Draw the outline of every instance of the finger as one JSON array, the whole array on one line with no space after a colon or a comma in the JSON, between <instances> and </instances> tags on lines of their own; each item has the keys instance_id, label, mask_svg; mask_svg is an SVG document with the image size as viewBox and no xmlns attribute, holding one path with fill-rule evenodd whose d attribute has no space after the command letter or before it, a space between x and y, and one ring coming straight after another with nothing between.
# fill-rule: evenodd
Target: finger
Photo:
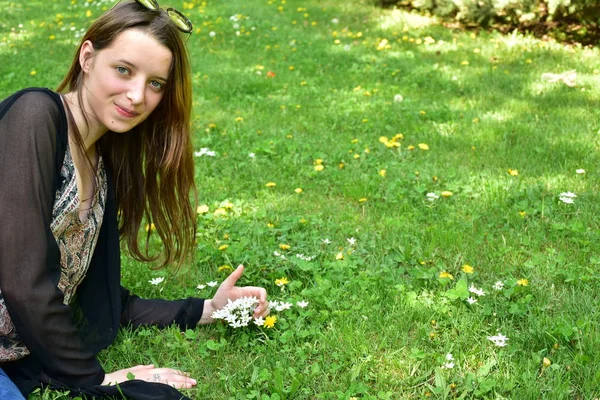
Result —
<instances>
[{"instance_id":1,"label":"finger","mask_svg":"<svg viewBox=\"0 0 600 400\"><path fill-rule=\"evenodd\" d=\"M220 287L221 287L225 289L233 288L238 280L242 276L244 268L243 265L239 265L223 282Z\"/></svg>"}]
</instances>

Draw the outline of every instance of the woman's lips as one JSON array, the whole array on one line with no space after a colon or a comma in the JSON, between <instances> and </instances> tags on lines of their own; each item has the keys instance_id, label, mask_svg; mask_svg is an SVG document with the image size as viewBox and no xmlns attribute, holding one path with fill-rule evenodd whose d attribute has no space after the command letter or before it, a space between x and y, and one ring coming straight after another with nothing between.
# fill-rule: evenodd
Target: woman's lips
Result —
<instances>
[{"instance_id":1,"label":"woman's lips","mask_svg":"<svg viewBox=\"0 0 600 400\"><path fill-rule=\"evenodd\" d=\"M117 104L115 104L116 109L118 113L122 116L126 118L133 118L138 116L140 114L122 107Z\"/></svg>"}]
</instances>

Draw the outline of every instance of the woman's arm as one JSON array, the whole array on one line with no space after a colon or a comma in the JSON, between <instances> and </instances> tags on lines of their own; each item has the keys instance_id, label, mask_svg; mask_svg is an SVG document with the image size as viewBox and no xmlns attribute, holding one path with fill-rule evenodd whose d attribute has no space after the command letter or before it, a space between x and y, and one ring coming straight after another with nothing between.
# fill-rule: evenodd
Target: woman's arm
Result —
<instances>
[{"instance_id":1,"label":"woman's arm","mask_svg":"<svg viewBox=\"0 0 600 400\"><path fill-rule=\"evenodd\" d=\"M60 271L60 252L50 229L54 193L58 131L66 128L66 121L58 103L50 95L40 92L28 92L19 97L9 109L0 107L0 285L7 308L19 336L31 353L43 365L43 371L50 380L57 381L69 387L79 387L102 383L105 373L93 354L85 348L72 321L70 308L63 304L63 295L57 287Z\"/></svg>"}]
</instances>

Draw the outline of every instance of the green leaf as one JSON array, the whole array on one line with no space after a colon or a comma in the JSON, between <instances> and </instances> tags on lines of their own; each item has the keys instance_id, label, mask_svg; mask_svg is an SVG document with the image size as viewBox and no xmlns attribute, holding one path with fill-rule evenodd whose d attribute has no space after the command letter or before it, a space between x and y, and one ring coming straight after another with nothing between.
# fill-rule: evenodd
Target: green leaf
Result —
<instances>
[{"instance_id":1,"label":"green leaf","mask_svg":"<svg viewBox=\"0 0 600 400\"><path fill-rule=\"evenodd\" d=\"M454 289L451 289L445 292L445 296L450 299L454 300L458 299L465 300L469 297L468 286L468 282L467 277L463 275L458 281Z\"/></svg>"},{"instance_id":2,"label":"green leaf","mask_svg":"<svg viewBox=\"0 0 600 400\"><path fill-rule=\"evenodd\" d=\"M134 380L136 378L134 374L132 372L128 372L127 375L127 379L130 380Z\"/></svg>"}]
</instances>

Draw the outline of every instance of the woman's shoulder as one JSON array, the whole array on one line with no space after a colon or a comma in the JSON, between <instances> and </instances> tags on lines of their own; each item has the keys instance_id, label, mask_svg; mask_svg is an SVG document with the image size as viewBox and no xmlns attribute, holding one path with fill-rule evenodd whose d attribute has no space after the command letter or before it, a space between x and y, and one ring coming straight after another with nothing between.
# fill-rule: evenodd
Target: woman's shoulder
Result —
<instances>
[{"instance_id":1,"label":"woman's shoulder","mask_svg":"<svg viewBox=\"0 0 600 400\"><path fill-rule=\"evenodd\" d=\"M42 88L28 88L17 92L5 99L0 104L0 124L5 132L13 132L13 134L35 136L38 140L37 132L44 131L55 132L52 136L57 135L61 142L65 141L68 129L67 119L62 100L59 94L48 89Z\"/></svg>"},{"instance_id":2,"label":"woman's shoulder","mask_svg":"<svg viewBox=\"0 0 600 400\"><path fill-rule=\"evenodd\" d=\"M59 113L63 110L62 101L59 94L46 88L36 88L34 87L21 90L4 99L0 104L0 118L9 111L22 111L26 117L34 117L42 112L47 111L53 113Z\"/></svg>"}]
</instances>

